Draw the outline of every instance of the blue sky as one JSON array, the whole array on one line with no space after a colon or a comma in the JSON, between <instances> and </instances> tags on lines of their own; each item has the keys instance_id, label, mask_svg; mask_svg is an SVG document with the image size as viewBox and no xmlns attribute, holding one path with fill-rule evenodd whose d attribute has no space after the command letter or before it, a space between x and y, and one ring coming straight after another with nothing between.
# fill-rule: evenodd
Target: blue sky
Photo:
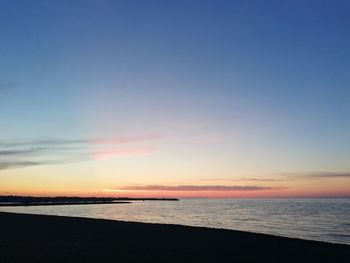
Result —
<instances>
[{"instance_id":1,"label":"blue sky","mask_svg":"<svg viewBox=\"0 0 350 263\"><path fill-rule=\"evenodd\" d=\"M190 161L209 167L224 167L227 175L248 174L253 176L270 175L287 172L345 172L349 171L350 145L350 30L350 1L9 1L1 0L0 6L0 137L3 141L84 140L147 136L157 139L157 153L149 163L163 162L165 173L183 162L176 162L185 154ZM142 144L131 151L147 152ZM175 173L171 178L184 180L185 175L177 177ZM222 177L216 171L208 177ZM199 178L191 170L189 178ZM138 159L133 163L145 162Z\"/></svg>"}]
</instances>

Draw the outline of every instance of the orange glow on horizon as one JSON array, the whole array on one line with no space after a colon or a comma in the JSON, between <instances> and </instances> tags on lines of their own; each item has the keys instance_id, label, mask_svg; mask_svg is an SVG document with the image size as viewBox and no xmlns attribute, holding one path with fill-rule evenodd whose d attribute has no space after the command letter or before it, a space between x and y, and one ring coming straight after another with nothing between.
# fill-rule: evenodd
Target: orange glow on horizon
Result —
<instances>
[{"instance_id":1,"label":"orange glow on horizon","mask_svg":"<svg viewBox=\"0 0 350 263\"><path fill-rule=\"evenodd\" d=\"M55 191L44 190L42 191L14 191L3 193L5 195L14 195L37 196L75 196L88 197L92 196L99 197L114 197L149 198L319 198L328 198L326 197L335 198L350 198L350 191L329 191L320 193L315 191L314 192L302 191L291 191L287 192L279 191L248 191L250 192L242 191L226 192L220 191L85 191L77 190L69 191L65 190Z\"/></svg>"},{"instance_id":2,"label":"orange glow on horizon","mask_svg":"<svg viewBox=\"0 0 350 263\"><path fill-rule=\"evenodd\" d=\"M11 169L3 172L3 181L0 187L0 195L60 196L133 197L165 197L184 198L188 197L227 198L277 198L350 197L350 185L347 177L340 177L333 179L318 178L314 179L307 178L295 179L272 177L240 176L228 178L224 176L208 180L209 176L203 178L195 179L190 174L182 180L175 180L177 173L181 176L182 171L174 167L168 174L166 168L157 170L148 168L148 159L143 162L139 161L142 165L134 165L134 159L126 158L121 161L107 160L100 161L101 166L93 166L88 163L81 163L68 166L46 166L23 169Z\"/></svg>"}]
</instances>

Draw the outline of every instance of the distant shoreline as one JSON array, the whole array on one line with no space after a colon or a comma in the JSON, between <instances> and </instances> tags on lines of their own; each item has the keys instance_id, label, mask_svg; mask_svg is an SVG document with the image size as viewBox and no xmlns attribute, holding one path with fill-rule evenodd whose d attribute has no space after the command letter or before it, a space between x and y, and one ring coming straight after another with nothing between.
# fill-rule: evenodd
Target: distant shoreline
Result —
<instances>
[{"instance_id":1,"label":"distant shoreline","mask_svg":"<svg viewBox=\"0 0 350 263\"><path fill-rule=\"evenodd\" d=\"M185 226L116 221L111 220L39 215L7 213L0 212L0 223L2 230L0 237L0 262L65 262L68 257L70 262L165 262L169 263L176 262L288 262L332 262L342 263L349 262L350 256L350 246L347 245L297 239L239 231Z\"/></svg>"},{"instance_id":2,"label":"distant shoreline","mask_svg":"<svg viewBox=\"0 0 350 263\"><path fill-rule=\"evenodd\" d=\"M42 203L38 202L30 203L0 203L0 207L10 207L29 206L51 206L70 205L82 205L101 204L127 204L132 202L126 201L118 201L112 202L114 201L108 202L110 201L102 202L93 202L85 201L87 202L81 201L83 202L52 202Z\"/></svg>"},{"instance_id":3,"label":"distant shoreline","mask_svg":"<svg viewBox=\"0 0 350 263\"><path fill-rule=\"evenodd\" d=\"M43 197L21 196L0 196L0 207L28 206L43 206L66 205L78 205L101 204L125 204L130 203L133 201L179 201L179 199L173 198L140 198L118 197L117 198L111 197L68 197L64 196L60 197Z\"/></svg>"}]
</instances>

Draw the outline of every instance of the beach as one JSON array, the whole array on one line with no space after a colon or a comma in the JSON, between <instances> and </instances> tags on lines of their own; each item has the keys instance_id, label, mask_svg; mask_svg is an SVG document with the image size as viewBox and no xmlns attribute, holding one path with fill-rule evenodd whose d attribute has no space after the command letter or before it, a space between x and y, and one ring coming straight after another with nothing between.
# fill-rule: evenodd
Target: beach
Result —
<instances>
[{"instance_id":1,"label":"beach","mask_svg":"<svg viewBox=\"0 0 350 263\"><path fill-rule=\"evenodd\" d=\"M350 246L346 245L281 237L238 231L185 226L115 221L109 220L25 214L6 213L0 212L0 219L1 230L0 239L0 262L4 263L9 262L350 262Z\"/></svg>"}]
</instances>

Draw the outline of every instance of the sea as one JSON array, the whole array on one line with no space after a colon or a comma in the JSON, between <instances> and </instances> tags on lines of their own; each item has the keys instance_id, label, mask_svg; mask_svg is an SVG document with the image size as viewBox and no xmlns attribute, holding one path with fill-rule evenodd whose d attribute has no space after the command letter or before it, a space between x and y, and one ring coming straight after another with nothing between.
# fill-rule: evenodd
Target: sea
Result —
<instances>
[{"instance_id":1,"label":"sea","mask_svg":"<svg viewBox=\"0 0 350 263\"><path fill-rule=\"evenodd\" d=\"M142 222L185 225L238 230L304 239L346 244L350 245L350 199L221 199L199 198L190 198L177 201L136 201L126 204L108 204L76 205L17 207L0 207L0 211L8 212L38 214L80 217Z\"/></svg>"}]
</instances>

